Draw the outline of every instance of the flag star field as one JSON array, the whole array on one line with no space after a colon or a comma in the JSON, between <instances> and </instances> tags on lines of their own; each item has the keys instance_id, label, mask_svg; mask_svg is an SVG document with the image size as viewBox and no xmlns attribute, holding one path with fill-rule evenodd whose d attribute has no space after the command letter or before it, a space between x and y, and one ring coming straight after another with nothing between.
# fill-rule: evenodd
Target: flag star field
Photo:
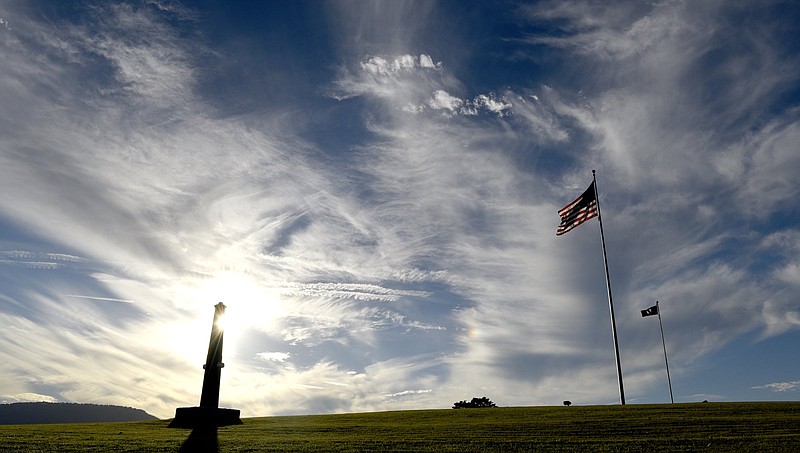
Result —
<instances>
[{"instance_id":1,"label":"flag star field","mask_svg":"<svg viewBox=\"0 0 800 453\"><path fill-rule=\"evenodd\" d=\"M593 217L559 237L560 210L590 187L594 169L605 238L627 404L670 402L658 319L640 315L658 299L676 402L798 400L800 386L800 4L793 1L398 1L182 2L165 0L64 2L0 1L0 402L55 401L132 406L162 418L198 402L214 304L227 305L220 405L241 409L243 417L438 408L485 395L499 406L620 404L598 218Z\"/></svg>"}]
</instances>

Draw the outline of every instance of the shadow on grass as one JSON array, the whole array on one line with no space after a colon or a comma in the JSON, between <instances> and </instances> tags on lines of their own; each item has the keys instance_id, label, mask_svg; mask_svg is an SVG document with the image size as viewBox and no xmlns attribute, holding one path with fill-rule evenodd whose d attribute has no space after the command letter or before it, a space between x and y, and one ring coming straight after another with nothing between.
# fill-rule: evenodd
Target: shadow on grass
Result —
<instances>
[{"instance_id":1,"label":"shadow on grass","mask_svg":"<svg viewBox=\"0 0 800 453\"><path fill-rule=\"evenodd\" d=\"M188 438L184 442L181 447L180 452L187 453L192 452L215 453L219 453L219 446L216 426L202 426L193 428Z\"/></svg>"}]
</instances>

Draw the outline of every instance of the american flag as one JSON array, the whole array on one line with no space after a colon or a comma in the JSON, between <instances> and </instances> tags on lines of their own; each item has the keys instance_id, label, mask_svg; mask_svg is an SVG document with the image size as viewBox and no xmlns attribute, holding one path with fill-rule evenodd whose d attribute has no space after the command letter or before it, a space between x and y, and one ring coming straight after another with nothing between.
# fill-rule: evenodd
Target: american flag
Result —
<instances>
[{"instance_id":1,"label":"american flag","mask_svg":"<svg viewBox=\"0 0 800 453\"><path fill-rule=\"evenodd\" d=\"M578 226L590 219L598 215L598 209L594 182L592 182L588 189L580 196L557 212L561 218L561 222L557 230L556 235L561 235L568 232Z\"/></svg>"}]
</instances>

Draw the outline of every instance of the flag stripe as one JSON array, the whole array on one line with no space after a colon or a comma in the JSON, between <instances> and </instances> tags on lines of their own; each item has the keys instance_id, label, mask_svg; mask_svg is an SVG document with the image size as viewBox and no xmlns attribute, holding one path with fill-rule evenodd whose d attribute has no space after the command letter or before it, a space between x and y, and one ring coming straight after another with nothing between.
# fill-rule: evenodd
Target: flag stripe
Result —
<instances>
[{"instance_id":1,"label":"flag stripe","mask_svg":"<svg viewBox=\"0 0 800 453\"><path fill-rule=\"evenodd\" d=\"M562 224L559 226L556 234L559 235L565 234L583 223L597 216L597 210L594 208L584 208L570 216L571 217L562 218Z\"/></svg>"},{"instance_id":2,"label":"flag stripe","mask_svg":"<svg viewBox=\"0 0 800 453\"><path fill-rule=\"evenodd\" d=\"M556 235L562 235L594 217L598 216L598 211L594 183L593 181L588 189L580 196L557 212L561 218L561 222L557 230Z\"/></svg>"}]
</instances>

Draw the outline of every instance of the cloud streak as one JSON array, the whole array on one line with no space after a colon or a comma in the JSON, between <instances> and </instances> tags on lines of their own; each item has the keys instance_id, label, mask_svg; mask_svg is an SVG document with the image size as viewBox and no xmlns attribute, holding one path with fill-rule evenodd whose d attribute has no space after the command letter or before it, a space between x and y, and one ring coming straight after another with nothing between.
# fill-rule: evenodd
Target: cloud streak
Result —
<instances>
[{"instance_id":1,"label":"cloud streak","mask_svg":"<svg viewBox=\"0 0 800 453\"><path fill-rule=\"evenodd\" d=\"M788 382L777 382L758 386L754 386L753 389L763 389L770 390L774 392L780 392L793 391L800 387L800 381L792 381Z\"/></svg>"}]
</instances>

